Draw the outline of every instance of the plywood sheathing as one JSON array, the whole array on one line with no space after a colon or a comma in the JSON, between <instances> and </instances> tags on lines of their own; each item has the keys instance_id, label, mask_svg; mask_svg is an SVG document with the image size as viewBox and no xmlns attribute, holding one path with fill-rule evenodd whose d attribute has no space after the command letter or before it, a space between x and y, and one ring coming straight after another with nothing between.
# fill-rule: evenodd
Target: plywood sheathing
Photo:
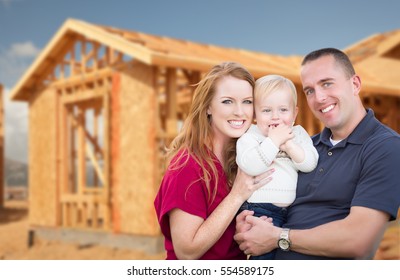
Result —
<instances>
[{"instance_id":1,"label":"plywood sheathing","mask_svg":"<svg viewBox=\"0 0 400 280\"><path fill-rule=\"evenodd\" d=\"M153 84L155 72L154 68L137 61L133 66L128 68L121 73L120 112L120 160L118 174L120 184L117 188L119 192L115 194L120 210L121 228L121 232L126 233L151 235L155 235L159 233L158 224L155 217L153 203L156 191L155 179L154 176L156 167L154 165L158 151L155 149L157 133L156 128L156 109L157 103L156 94Z\"/></svg>"},{"instance_id":2,"label":"plywood sheathing","mask_svg":"<svg viewBox=\"0 0 400 280\"><path fill-rule=\"evenodd\" d=\"M28 162L29 168L29 219L31 225L46 226L56 226L57 219L55 213L57 213L57 197L56 178L57 174L56 155L56 128L57 124L56 111L56 93L53 89L49 88L32 94L29 106L29 158Z\"/></svg>"}]
</instances>

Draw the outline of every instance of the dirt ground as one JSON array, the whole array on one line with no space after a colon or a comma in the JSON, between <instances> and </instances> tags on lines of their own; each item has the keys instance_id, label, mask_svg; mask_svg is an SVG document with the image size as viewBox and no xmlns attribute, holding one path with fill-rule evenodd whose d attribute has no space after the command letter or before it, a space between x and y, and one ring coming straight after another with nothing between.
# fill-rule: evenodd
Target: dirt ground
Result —
<instances>
[{"instance_id":1,"label":"dirt ground","mask_svg":"<svg viewBox=\"0 0 400 280\"><path fill-rule=\"evenodd\" d=\"M30 249L27 245L28 237L28 216L27 203L24 201L6 201L3 209L0 209L0 259L9 260L136 260L152 260L165 259L165 253L161 253L156 255L148 255L141 251L125 250L101 246L96 246L84 247L68 243L54 242L40 240L33 245Z\"/></svg>"},{"instance_id":2,"label":"dirt ground","mask_svg":"<svg viewBox=\"0 0 400 280\"><path fill-rule=\"evenodd\" d=\"M161 253L156 255L149 255L139 251L125 250L101 246L82 247L78 245L66 243L39 240L29 249L27 245L28 221L27 213L28 215L27 204L25 201L6 201L4 207L0 211L0 259L9 260L154 260L165 259L165 253ZM400 226L397 220L387 230L375 257L375 259L400 259Z\"/></svg>"}]
</instances>

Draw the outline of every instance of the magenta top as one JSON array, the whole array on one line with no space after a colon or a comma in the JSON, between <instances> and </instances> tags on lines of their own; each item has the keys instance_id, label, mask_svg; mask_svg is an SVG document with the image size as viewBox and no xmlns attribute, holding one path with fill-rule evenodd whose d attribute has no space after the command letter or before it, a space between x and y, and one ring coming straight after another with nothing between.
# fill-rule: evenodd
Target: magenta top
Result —
<instances>
[{"instance_id":1,"label":"magenta top","mask_svg":"<svg viewBox=\"0 0 400 280\"><path fill-rule=\"evenodd\" d=\"M215 157L215 162L219 177L216 196L211 203L209 197L204 181L200 180L203 176L200 166L191 155L185 164L187 157L181 158L178 163L178 167L183 163L181 167L175 170L168 168L165 174L158 193L155 199L154 204L161 230L165 238L165 248L167 252L167 259L177 259L172 241L171 236L168 212L175 208L178 208L190 214L206 219L229 193L228 183L222 167L219 161ZM217 259L227 260L230 259L246 259L246 257L239 248L238 244L234 241L233 237L235 233L235 220L233 220L220 238L200 259L206 260ZM214 188L215 182L215 178L211 178L210 187ZM176 160L177 156L171 161Z\"/></svg>"}]
</instances>

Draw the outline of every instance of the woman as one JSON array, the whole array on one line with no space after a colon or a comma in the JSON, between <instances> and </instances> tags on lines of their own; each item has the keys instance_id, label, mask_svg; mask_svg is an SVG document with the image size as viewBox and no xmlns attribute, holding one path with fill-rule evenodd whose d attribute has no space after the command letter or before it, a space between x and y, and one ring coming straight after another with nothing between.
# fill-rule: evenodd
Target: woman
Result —
<instances>
[{"instance_id":1,"label":"woman","mask_svg":"<svg viewBox=\"0 0 400 280\"><path fill-rule=\"evenodd\" d=\"M256 177L249 176L239 170L235 162L235 149L236 141L249 127L253 118L253 97L254 79L249 72L240 65L232 62L227 62L213 67L209 73L199 82L195 91L190 111L182 130L172 143L167 155L169 164L165 174L155 201L155 207L162 232L165 237L165 246L167 253L167 259L246 259L233 238L235 231L234 217L242 203L257 189L271 180L270 176L273 171L269 171Z\"/></svg>"}]
</instances>

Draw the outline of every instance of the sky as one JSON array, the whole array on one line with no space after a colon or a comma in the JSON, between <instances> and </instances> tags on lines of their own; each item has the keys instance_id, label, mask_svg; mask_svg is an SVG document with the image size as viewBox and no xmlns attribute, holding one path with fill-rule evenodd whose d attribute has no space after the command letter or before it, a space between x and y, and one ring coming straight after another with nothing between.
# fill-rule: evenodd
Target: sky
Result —
<instances>
[{"instance_id":1,"label":"sky","mask_svg":"<svg viewBox=\"0 0 400 280\"><path fill-rule=\"evenodd\" d=\"M332 47L343 49L374 34L400 29L400 0L367 1L363 0L300 0L143 0L0 0L0 83L4 85L5 125L5 157L27 163L28 153L27 141L28 137L28 109L26 103L8 101L8 93L67 18L73 18L93 23L158 35L204 43L281 55L304 55L313 50L324 47Z\"/></svg>"}]
</instances>

